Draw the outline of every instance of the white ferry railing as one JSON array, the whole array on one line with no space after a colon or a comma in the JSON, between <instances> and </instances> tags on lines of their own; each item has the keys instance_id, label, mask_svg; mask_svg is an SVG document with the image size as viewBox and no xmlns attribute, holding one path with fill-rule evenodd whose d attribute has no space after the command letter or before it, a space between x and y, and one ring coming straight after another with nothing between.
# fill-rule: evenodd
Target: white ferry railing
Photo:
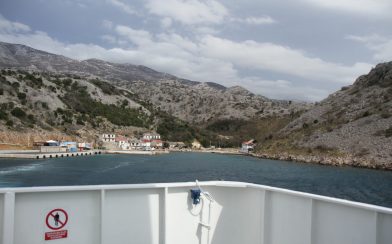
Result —
<instances>
[{"instance_id":1,"label":"white ferry railing","mask_svg":"<svg viewBox=\"0 0 392 244\"><path fill-rule=\"evenodd\" d=\"M383 207L260 185L236 182L215 181L198 183L210 194L210 198L201 196L200 204L193 205L189 190L199 187L193 182L182 183L82 186L11 188L0 188L0 244L36 244L40 243L83 244L113 244L117 243L154 244L289 244L392 244L392 209Z\"/></svg>"}]
</instances>

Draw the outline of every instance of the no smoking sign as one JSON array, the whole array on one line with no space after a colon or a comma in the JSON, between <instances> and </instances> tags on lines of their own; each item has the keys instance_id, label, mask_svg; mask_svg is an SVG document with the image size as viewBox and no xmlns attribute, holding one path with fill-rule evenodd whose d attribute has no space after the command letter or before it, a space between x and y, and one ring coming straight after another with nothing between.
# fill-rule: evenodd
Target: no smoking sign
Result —
<instances>
[{"instance_id":1,"label":"no smoking sign","mask_svg":"<svg viewBox=\"0 0 392 244\"><path fill-rule=\"evenodd\" d=\"M54 231L45 232L45 240L53 240L58 239L67 238L68 234L68 231L64 229L68 221L68 215L66 211L62 209L58 208L59 209L54 209L49 212L46 216L45 221L46 225L49 229Z\"/></svg>"}]
</instances>

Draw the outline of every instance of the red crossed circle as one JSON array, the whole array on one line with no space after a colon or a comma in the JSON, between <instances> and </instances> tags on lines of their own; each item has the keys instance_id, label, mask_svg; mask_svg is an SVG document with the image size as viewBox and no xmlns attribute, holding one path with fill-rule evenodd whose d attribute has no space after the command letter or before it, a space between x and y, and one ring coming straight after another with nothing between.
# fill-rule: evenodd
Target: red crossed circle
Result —
<instances>
[{"instance_id":1,"label":"red crossed circle","mask_svg":"<svg viewBox=\"0 0 392 244\"><path fill-rule=\"evenodd\" d=\"M66 211L62 209L54 209L47 214L46 219L46 223L47 227L53 230L58 230L64 227L67 223L68 219L68 215ZM55 218L55 216L54 212L62 212L64 214L65 218L65 220L58 220L58 222L60 225L56 227L51 225L49 222L49 219L50 217Z\"/></svg>"}]
</instances>

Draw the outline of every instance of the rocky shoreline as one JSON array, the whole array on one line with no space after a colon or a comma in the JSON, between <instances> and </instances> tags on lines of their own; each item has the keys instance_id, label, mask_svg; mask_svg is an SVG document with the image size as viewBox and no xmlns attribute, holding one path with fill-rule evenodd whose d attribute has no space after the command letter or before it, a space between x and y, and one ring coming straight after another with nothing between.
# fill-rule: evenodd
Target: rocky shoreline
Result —
<instances>
[{"instance_id":1,"label":"rocky shoreline","mask_svg":"<svg viewBox=\"0 0 392 244\"><path fill-rule=\"evenodd\" d=\"M239 155L250 156L258 158L277 160L288 161L303 163L308 163L324 165L339 167L343 167L347 166L352 167L372 169L392 171L392 164L377 164L373 162L370 162L362 158L349 155L339 157L335 156L321 155L296 155L283 152L279 154L265 153L266 152L258 153L242 153L237 150L233 148L228 149L214 150L193 150L189 149L185 150L181 150L181 152L191 152L214 153L232 155Z\"/></svg>"},{"instance_id":2,"label":"rocky shoreline","mask_svg":"<svg viewBox=\"0 0 392 244\"><path fill-rule=\"evenodd\" d=\"M372 169L385 170L392 171L392 164L376 164L373 162L368 162L365 160L351 155L338 157L334 156L318 155L296 155L285 153L278 154L258 153L250 153L249 155L254 157L268 159L288 161L292 161L304 163L311 163L323 165L337 166L338 167L347 166Z\"/></svg>"}]
</instances>

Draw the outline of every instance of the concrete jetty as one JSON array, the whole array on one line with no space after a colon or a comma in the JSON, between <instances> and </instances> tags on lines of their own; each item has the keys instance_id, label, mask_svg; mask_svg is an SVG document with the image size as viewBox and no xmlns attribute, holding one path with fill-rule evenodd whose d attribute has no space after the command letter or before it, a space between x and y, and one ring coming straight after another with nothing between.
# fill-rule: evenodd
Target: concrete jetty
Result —
<instances>
[{"instance_id":1,"label":"concrete jetty","mask_svg":"<svg viewBox=\"0 0 392 244\"><path fill-rule=\"evenodd\" d=\"M130 150L106 150L105 153L108 154L121 154L138 155L149 155L166 154L170 152L166 150L160 150L148 151Z\"/></svg>"},{"instance_id":2,"label":"concrete jetty","mask_svg":"<svg viewBox=\"0 0 392 244\"><path fill-rule=\"evenodd\" d=\"M96 155L104 153L104 151L98 150L88 151L76 152L72 152L42 153L37 152L33 150L26 151L22 150L13 150L13 152L5 151L0 152L0 158L11 158L32 159L36 159L57 158L70 157L83 156Z\"/></svg>"}]
</instances>

